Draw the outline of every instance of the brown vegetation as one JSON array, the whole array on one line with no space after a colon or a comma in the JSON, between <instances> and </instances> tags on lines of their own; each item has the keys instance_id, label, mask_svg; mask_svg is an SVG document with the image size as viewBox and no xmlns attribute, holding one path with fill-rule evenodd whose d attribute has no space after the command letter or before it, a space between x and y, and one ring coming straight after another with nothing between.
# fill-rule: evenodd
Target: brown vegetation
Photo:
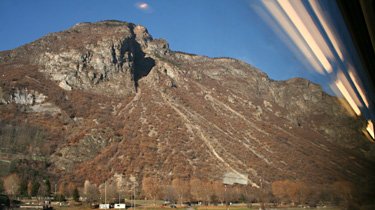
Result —
<instances>
[{"instance_id":1,"label":"brown vegetation","mask_svg":"<svg viewBox=\"0 0 375 210\"><path fill-rule=\"evenodd\" d=\"M340 106L337 98L327 95L317 85L302 79L292 79L288 81L273 81L257 69L238 60L222 58L218 59L179 53L159 48L152 49L147 47L156 45L149 36L119 43L124 49L140 47L139 51L155 61L153 69L137 81L137 92L116 80L133 80L129 71L121 71L113 57L104 58L116 69L113 76L104 79L99 83L81 87L79 79L71 91L62 89L43 63L38 63L41 56L49 53L53 55L48 61L54 65L51 69L63 74L67 69L75 74L80 73L76 67L89 52L96 55L111 54L113 47L107 38L112 38L116 41L132 35L134 25L111 21L76 26L66 31L52 34L14 50L0 53L0 137L4 144L1 148L1 158L11 162L7 174L17 173L22 180L34 180L39 183L48 178L59 184L59 193L70 197L76 187L82 187L85 180L90 180L90 185L99 187L106 181L113 180L116 174L122 174L127 183L130 177L135 177L138 185L137 196L145 196L155 200L155 190L151 183L159 183L160 197L181 203L190 200L202 201L207 203L241 199L256 200L262 197L269 200L273 199L269 192L273 191L279 202L308 203L310 198L320 197L312 193L326 188L337 180L347 180L359 189L351 191L347 185L339 184L336 188L345 193L339 196L344 200L359 194L371 200L374 192L372 182L375 176L370 152L372 147L361 134L362 125L359 119L355 119ZM46 96L45 102L60 109L59 113L33 112L33 104L25 105L8 100L16 90L35 91ZM260 186L263 179L263 191L244 187L223 186L221 182L225 173L234 171L245 175L251 185ZM96 191L84 193L91 200L95 200ZM61 64L60 60L69 60L68 68ZM132 184L126 184L124 192L128 193ZM138 68L137 76L145 71ZM101 48L102 44L108 44L109 48ZM326 190L322 194L333 194ZM105 71L98 67L95 71Z\"/></svg>"},{"instance_id":2,"label":"brown vegetation","mask_svg":"<svg viewBox=\"0 0 375 210\"><path fill-rule=\"evenodd\" d=\"M9 195L12 196L18 195L20 186L20 179L17 174L11 174L4 178L4 179L3 183L5 192Z\"/></svg>"},{"instance_id":3,"label":"brown vegetation","mask_svg":"<svg viewBox=\"0 0 375 210\"><path fill-rule=\"evenodd\" d=\"M159 183L158 184L159 180L157 178L153 177L144 177L142 183L142 189L146 198L150 198L150 199L154 200L154 205L156 205L155 201L161 193L161 191Z\"/></svg>"}]
</instances>

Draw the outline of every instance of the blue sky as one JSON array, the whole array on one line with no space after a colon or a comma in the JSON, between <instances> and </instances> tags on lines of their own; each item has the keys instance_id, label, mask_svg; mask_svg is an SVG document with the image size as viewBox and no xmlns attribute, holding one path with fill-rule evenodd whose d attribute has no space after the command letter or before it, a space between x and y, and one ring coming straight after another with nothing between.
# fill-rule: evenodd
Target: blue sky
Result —
<instances>
[{"instance_id":1,"label":"blue sky","mask_svg":"<svg viewBox=\"0 0 375 210\"><path fill-rule=\"evenodd\" d=\"M258 2L253 0L177 0L142 1L150 5L146 11L135 6L141 1L124 0L66 0L62 1L52 0L0 0L0 50L12 49L34 40L49 33L64 30L79 22L90 22L113 19L131 22L145 26L155 38L163 38L168 41L172 50L181 51L214 57L232 57L242 60L255 66L268 74L272 79L283 80L294 77L303 77L325 85L324 77L315 73L310 67L305 65L299 60L295 56L272 29L262 20L250 5Z\"/></svg>"}]
</instances>

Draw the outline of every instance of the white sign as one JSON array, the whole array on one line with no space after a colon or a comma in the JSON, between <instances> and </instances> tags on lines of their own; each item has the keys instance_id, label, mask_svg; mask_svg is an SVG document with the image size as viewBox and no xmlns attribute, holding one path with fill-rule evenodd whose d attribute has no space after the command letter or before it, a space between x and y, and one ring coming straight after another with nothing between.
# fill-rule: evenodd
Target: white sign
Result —
<instances>
[{"instance_id":1,"label":"white sign","mask_svg":"<svg viewBox=\"0 0 375 210\"><path fill-rule=\"evenodd\" d=\"M118 204L115 204L114 208L117 209L125 209L126 208L126 204L120 204L122 203Z\"/></svg>"}]
</instances>

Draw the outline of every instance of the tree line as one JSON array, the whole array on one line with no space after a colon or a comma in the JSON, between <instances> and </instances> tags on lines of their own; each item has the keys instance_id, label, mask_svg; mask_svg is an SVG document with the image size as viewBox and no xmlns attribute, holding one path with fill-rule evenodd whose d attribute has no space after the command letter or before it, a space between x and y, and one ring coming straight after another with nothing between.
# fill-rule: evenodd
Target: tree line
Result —
<instances>
[{"instance_id":1,"label":"tree line","mask_svg":"<svg viewBox=\"0 0 375 210\"><path fill-rule=\"evenodd\" d=\"M241 202L251 205L251 203L272 203L275 205L286 205L295 206L299 205L312 206L316 206L319 204L328 204L345 206L349 206L358 201L357 193L354 185L347 181L336 181L330 184L322 184L306 183L302 181L290 180L278 180L268 184L264 184L263 188L255 188L250 186L240 185L226 185L219 181L213 181L196 178L186 179L176 178L170 181L162 181L155 177L144 177L139 186L131 184L126 187L116 182L109 182L104 186L103 184L97 185L86 180L80 189L81 197L87 202L104 202L104 193L108 202L117 202L119 198L133 198L134 191L137 199L142 199L153 200L156 206L156 200L163 200L178 204L193 202L199 202L203 205L211 205L220 203L224 204Z\"/></svg>"},{"instance_id":2,"label":"tree line","mask_svg":"<svg viewBox=\"0 0 375 210\"><path fill-rule=\"evenodd\" d=\"M347 206L352 205L356 200L356 193L355 186L349 182L345 181L337 181L329 185L306 183L302 181L290 180L278 180L269 184L265 184L263 188L254 188L250 186L240 185L226 185L219 181L213 181L196 178L186 179L176 178L170 181L162 181L156 177L144 177L139 185L137 182L120 183L115 181L109 181L98 185L87 180L79 186L73 183L62 182L56 185L53 192L50 181L46 179L38 181L34 180L21 180L18 175L14 173L7 176L0 180L0 193L5 193L13 197L40 197L45 198L53 196L55 200L65 200L65 198L70 198L76 201L80 200L88 203L111 202L115 203L126 198L129 199L142 199L153 200L156 206L156 200L164 200L174 203L181 204L191 202L199 202L203 205L210 205L220 203L239 202L251 204L252 203L272 203L276 205L303 205L314 206L327 203L336 205Z\"/></svg>"},{"instance_id":3,"label":"tree line","mask_svg":"<svg viewBox=\"0 0 375 210\"><path fill-rule=\"evenodd\" d=\"M16 173L14 173L7 176L2 179L0 179L0 193L5 193L10 196L15 197L13 196L22 197L36 197L38 196L43 197L47 197L51 195L51 184L49 180L50 179L45 179L41 181L40 181L36 179L29 180L20 178Z\"/></svg>"}]
</instances>

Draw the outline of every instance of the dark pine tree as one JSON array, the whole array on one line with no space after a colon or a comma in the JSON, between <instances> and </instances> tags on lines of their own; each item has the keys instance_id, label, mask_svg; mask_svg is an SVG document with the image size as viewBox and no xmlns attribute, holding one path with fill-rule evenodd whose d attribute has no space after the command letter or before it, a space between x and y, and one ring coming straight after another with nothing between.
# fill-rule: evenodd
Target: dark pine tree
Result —
<instances>
[{"instance_id":1,"label":"dark pine tree","mask_svg":"<svg viewBox=\"0 0 375 210\"><path fill-rule=\"evenodd\" d=\"M51 184L48 178L45 183L46 185L46 193L49 197L51 194Z\"/></svg>"},{"instance_id":2,"label":"dark pine tree","mask_svg":"<svg viewBox=\"0 0 375 210\"><path fill-rule=\"evenodd\" d=\"M80 198L79 192L77 188L75 188L73 192L73 200L77 202L79 201L79 196Z\"/></svg>"},{"instance_id":3,"label":"dark pine tree","mask_svg":"<svg viewBox=\"0 0 375 210\"><path fill-rule=\"evenodd\" d=\"M40 183L37 181L33 180L32 185L31 196L37 196L38 194L39 189L40 187Z\"/></svg>"},{"instance_id":4,"label":"dark pine tree","mask_svg":"<svg viewBox=\"0 0 375 210\"><path fill-rule=\"evenodd\" d=\"M27 197L28 195L27 189L28 185L28 183L26 179L22 179L20 185L19 194L20 196Z\"/></svg>"}]
</instances>

